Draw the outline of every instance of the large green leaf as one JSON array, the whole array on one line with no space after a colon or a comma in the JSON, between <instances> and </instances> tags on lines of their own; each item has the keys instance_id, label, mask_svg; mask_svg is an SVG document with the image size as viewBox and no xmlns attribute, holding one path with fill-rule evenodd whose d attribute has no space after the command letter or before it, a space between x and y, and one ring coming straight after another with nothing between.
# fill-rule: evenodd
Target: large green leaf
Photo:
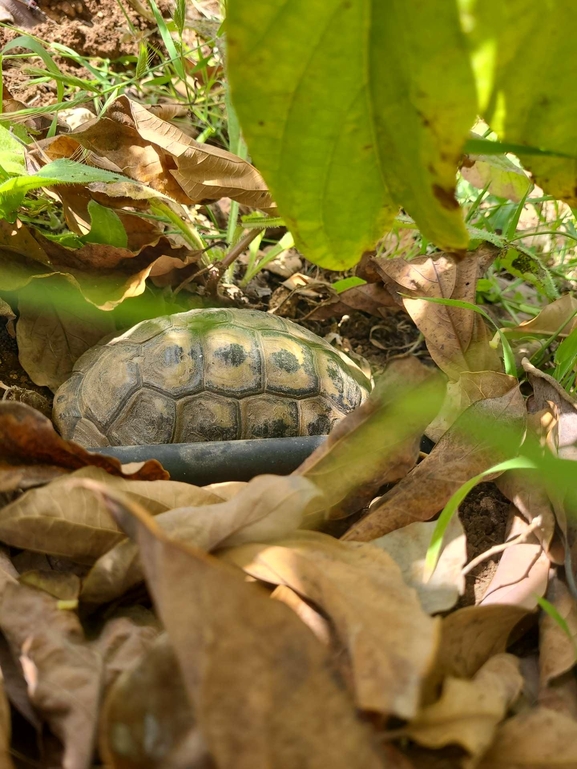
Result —
<instances>
[{"instance_id":1,"label":"large green leaf","mask_svg":"<svg viewBox=\"0 0 577 769\"><path fill-rule=\"evenodd\" d=\"M457 251L466 248L469 239L454 197L455 171L460 152L476 114L476 98L471 67L454 0L269 0L259 3L248 0L229 0L227 24L230 78L234 103L250 149L302 251L313 262L336 270L352 266L382 236L401 205L414 218L424 235L443 249Z\"/></svg>"},{"instance_id":2,"label":"large green leaf","mask_svg":"<svg viewBox=\"0 0 577 769\"><path fill-rule=\"evenodd\" d=\"M504 141L535 147L571 156L523 155L523 165L533 173L536 183L553 196L566 200L572 206L577 206L577 101L574 97L577 68L575 45L577 38L577 4L571 0L546 0L528 3L524 0L460 0L465 27L468 31L472 45L474 66L478 84L482 109L490 125Z\"/></svg>"}]
</instances>

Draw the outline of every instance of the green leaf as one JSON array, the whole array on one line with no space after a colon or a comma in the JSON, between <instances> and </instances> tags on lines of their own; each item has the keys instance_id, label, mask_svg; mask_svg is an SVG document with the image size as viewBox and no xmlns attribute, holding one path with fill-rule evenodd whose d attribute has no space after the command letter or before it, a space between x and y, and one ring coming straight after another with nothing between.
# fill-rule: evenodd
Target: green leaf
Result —
<instances>
[{"instance_id":1,"label":"green leaf","mask_svg":"<svg viewBox=\"0 0 577 769\"><path fill-rule=\"evenodd\" d=\"M34 174L27 176L22 176L11 178L0 184L0 217L13 221L14 214L22 204L25 196L30 190L62 184L86 184L94 182L134 182L126 177L104 170L87 166L68 159L59 159L48 164Z\"/></svg>"},{"instance_id":2,"label":"green leaf","mask_svg":"<svg viewBox=\"0 0 577 769\"><path fill-rule=\"evenodd\" d=\"M460 0L470 38L482 109L485 118L503 142L548 150L538 154L532 153L523 155L524 165L530 170L536 183L554 197L566 200L572 206L577 205L577 171L575 137L575 126L577 122L577 102L573 97L575 81L575 40L577 36L577 4L563 0L546 0L542 3L528 3L524 0Z\"/></svg>"},{"instance_id":3,"label":"green leaf","mask_svg":"<svg viewBox=\"0 0 577 769\"><path fill-rule=\"evenodd\" d=\"M425 578L430 577L436 567L441 550L444 535L453 516L457 511L459 506L474 487L484 479L496 473L499 474L508 470L523 469L537 469L533 461L524 457L517 457L500 463L477 475L467 481L454 493L445 506L438 519L431 539L431 543L428 549L425 561Z\"/></svg>"},{"instance_id":4,"label":"green leaf","mask_svg":"<svg viewBox=\"0 0 577 769\"><path fill-rule=\"evenodd\" d=\"M425 237L444 250L463 251L469 240L454 194L456 168L464 142L477 111L472 72L455 5L451 0L346 0L270 0L260 4L249 0L229 0L227 21L228 57L233 100L252 156L267 182L299 248L312 262L331 269L347 269L356 263L364 251L371 249L393 221L400 205L412 216Z\"/></svg>"},{"instance_id":5,"label":"green leaf","mask_svg":"<svg viewBox=\"0 0 577 769\"><path fill-rule=\"evenodd\" d=\"M90 232L80 239L85 243L93 243L109 245L122 248L126 248L128 243L128 238L124 227L119 217L112 209L104 207L92 199L88 204L88 211L91 221L91 225Z\"/></svg>"},{"instance_id":6,"label":"green leaf","mask_svg":"<svg viewBox=\"0 0 577 769\"><path fill-rule=\"evenodd\" d=\"M505 156L487 155L469 155L472 165L463 165L460 172L468 182L479 189L487 189L489 193L495 196L518 202L524 200L533 187L532 183L524 171Z\"/></svg>"},{"instance_id":7,"label":"green leaf","mask_svg":"<svg viewBox=\"0 0 577 769\"><path fill-rule=\"evenodd\" d=\"M351 288L362 285L366 285L366 281L356 276L346 278L337 281L332 284L333 291L334 289L336 293L341 293Z\"/></svg>"},{"instance_id":8,"label":"green leaf","mask_svg":"<svg viewBox=\"0 0 577 769\"><path fill-rule=\"evenodd\" d=\"M20 142L14 137L8 129L0 125L0 166L6 174L15 175L24 175L26 172L24 148Z\"/></svg>"},{"instance_id":9,"label":"green leaf","mask_svg":"<svg viewBox=\"0 0 577 769\"><path fill-rule=\"evenodd\" d=\"M561 382L565 377L575 366L577 362L577 327L561 342L555 353L554 359L556 367L553 373L557 381Z\"/></svg>"}]
</instances>

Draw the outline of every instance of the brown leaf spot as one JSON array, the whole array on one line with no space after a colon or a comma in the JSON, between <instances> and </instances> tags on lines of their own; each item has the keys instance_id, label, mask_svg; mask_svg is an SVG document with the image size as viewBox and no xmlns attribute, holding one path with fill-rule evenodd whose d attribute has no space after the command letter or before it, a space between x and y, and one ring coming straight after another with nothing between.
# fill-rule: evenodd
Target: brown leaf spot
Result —
<instances>
[{"instance_id":1,"label":"brown leaf spot","mask_svg":"<svg viewBox=\"0 0 577 769\"><path fill-rule=\"evenodd\" d=\"M437 184L433 184L432 189L435 196L440 202L443 207L449 210L454 210L459 208L459 205L454 196L454 190L446 190Z\"/></svg>"}]
</instances>

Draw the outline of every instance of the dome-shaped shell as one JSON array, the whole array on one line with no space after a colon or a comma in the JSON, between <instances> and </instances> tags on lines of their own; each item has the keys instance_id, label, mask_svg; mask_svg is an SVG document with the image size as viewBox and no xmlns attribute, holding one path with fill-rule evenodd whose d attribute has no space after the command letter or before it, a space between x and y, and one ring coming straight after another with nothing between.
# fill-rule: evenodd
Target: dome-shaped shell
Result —
<instances>
[{"instance_id":1,"label":"dome-shaped shell","mask_svg":"<svg viewBox=\"0 0 577 769\"><path fill-rule=\"evenodd\" d=\"M371 386L357 365L316 335L290 321L258 311L231 309L202 309L144 321L120 336L91 348L77 361L72 376L57 391L54 402L54 420L62 435L85 446L132 445L327 434L335 422L360 404Z\"/></svg>"}]
</instances>

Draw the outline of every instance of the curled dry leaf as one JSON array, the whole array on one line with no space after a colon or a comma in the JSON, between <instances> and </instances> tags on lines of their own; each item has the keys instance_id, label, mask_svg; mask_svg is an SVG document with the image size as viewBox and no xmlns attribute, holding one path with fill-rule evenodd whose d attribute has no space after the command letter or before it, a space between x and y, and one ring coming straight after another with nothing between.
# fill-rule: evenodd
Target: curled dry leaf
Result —
<instances>
[{"instance_id":1,"label":"curled dry leaf","mask_svg":"<svg viewBox=\"0 0 577 769\"><path fill-rule=\"evenodd\" d=\"M309 480L295 476L284 477L263 475L256 477L247 484L236 484L231 490L238 492L225 502L214 503L209 496L215 492L208 492L205 500L198 499L197 506L182 507L159 513L155 521L170 538L210 551L219 546L230 546L247 542L275 539L297 528L308 519L315 520L326 505L322 492ZM81 599L87 602L100 603L112 600L143 580L144 575L136 543L130 540L124 540L100 557L84 581ZM199 495L207 489L197 489ZM145 509L154 512L144 503Z\"/></svg>"},{"instance_id":2,"label":"curled dry leaf","mask_svg":"<svg viewBox=\"0 0 577 769\"><path fill-rule=\"evenodd\" d=\"M436 523L432 522L415 522L372 541L371 544L385 551L393 558L400 568L406 583L416 590L424 610L430 614L448 610L454 606L465 587L465 579L461 571L467 558L465 533L458 517L454 516L449 525L444 537L444 546L435 569L429 579L425 580L425 559Z\"/></svg>"},{"instance_id":3,"label":"curled dry leaf","mask_svg":"<svg viewBox=\"0 0 577 769\"><path fill-rule=\"evenodd\" d=\"M101 687L102 663L100 656L85 643L81 626L75 613L59 609L57 600L43 592L26 586L10 584L4 591L0 604L0 628L8 640L13 656L21 661L31 703L63 745L62 769L89 769L92 763Z\"/></svg>"},{"instance_id":4,"label":"curled dry leaf","mask_svg":"<svg viewBox=\"0 0 577 769\"><path fill-rule=\"evenodd\" d=\"M382 257L373 259L373 263L389 290L398 295L408 313L424 336L431 357L448 376L456 380L464 371L502 370L502 364L497 353L488 344L490 338L484 321L480 315L472 310L430 302L419 297L463 300L471 303L475 302L477 281L483 271L498 254L498 249L487 244L460 260L449 254L443 254L433 257L418 257L409 261L399 257L392 259Z\"/></svg>"},{"instance_id":5,"label":"curled dry leaf","mask_svg":"<svg viewBox=\"0 0 577 769\"><path fill-rule=\"evenodd\" d=\"M440 699L422 710L406 729L406 735L429 748L437 748L456 743L466 749L472 759L478 759L492 743L496 728L519 695L523 686L523 678L519 669L519 659L509 654L499 654L489 659L470 681L449 677L445 680Z\"/></svg>"},{"instance_id":6,"label":"curled dry leaf","mask_svg":"<svg viewBox=\"0 0 577 769\"><path fill-rule=\"evenodd\" d=\"M540 670L540 681L543 688L549 686L553 681L574 668L576 663L577 633L577 604L566 585L558 576L554 576L550 581L546 596L547 600L553 605L566 624L569 634L555 619L545 612L542 612L540 620L539 666Z\"/></svg>"},{"instance_id":7,"label":"curled dry leaf","mask_svg":"<svg viewBox=\"0 0 577 769\"><path fill-rule=\"evenodd\" d=\"M171 642L204 739L219 769L301 769L304 764L314 769L383 769L384 763L367 725L359 721L342 682L331 667L327 651L288 607L270 599L257 586L244 583L240 573L199 550L168 539L149 515L135 505L127 505L102 489L112 513L139 544L148 587Z\"/></svg>"},{"instance_id":8,"label":"curled dry leaf","mask_svg":"<svg viewBox=\"0 0 577 769\"><path fill-rule=\"evenodd\" d=\"M428 673L437 643L437 623L424 613L413 590L407 586L397 565L387 554L370 545L340 542L323 534L311 532L300 532L293 536L268 545L254 544L231 549L221 555L224 559L241 567L246 573L267 583L286 585L321 609L330 618L340 645L345 648L350 662L356 703L360 709L407 718L413 717L419 705L422 680Z\"/></svg>"},{"instance_id":9,"label":"curled dry leaf","mask_svg":"<svg viewBox=\"0 0 577 769\"><path fill-rule=\"evenodd\" d=\"M568 336L577 326L577 318L575 314L577 310L577 300L570 292L543 308L537 316L514 327L506 329L506 335L516 337L538 335L551 336L557 333L562 337Z\"/></svg>"},{"instance_id":10,"label":"curled dry leaf","mask_svg":"<svg viewBox=\"0 0 577 769\"><path fill-rule=\"evenodd\" d=\"M185 769L190 766L196 769L210 769L214 766L199 728L183 682L179 664L166 634L161 634L142 659L119 677L108 694L103 707L100 734L100 752L107 766L113 769Z\"/></svg>"},{"instance_id":11,"label":"curled dry leaf","mask_svg":"<svg viewBox=\"0 0 577 769\"><path fill-rule=\"evenodd\" d=\"M47 482L70 471L89 466L93 466L101 468L111 475L139 479L157 480L169 478L168 474L156 460L147 460L136 472L124 473L121 464L117 459L98 454L92 454L73 442L62 439L56 432L50 420L34 409L24 404L12 402L0 402L0 491L8 491L20 488L26 488Z\"/></svg>"},{"instance_id":12,"label":"curled dry leaf","mask_svg":"<svg viewBox=\"0 0 577 769\"><path fill-rule=\"evenodd\" d=\"M564 714L544 708L535 708L521 713L506 721L497 731L494 742L479 765L479 769L558 769L572 769L577 766L577 721Z\"/></svg>"},{"instance_id":13,"label":"curled dry leaf","mask_svg":"<svg viewBox=\"0 0 577 769\"><path fill-rule=\"evenodd\" d=\"M503 605L471 606L460 609L443 618L441 625L441 636L438 648L438 654L426 687L426 701L430 702L436 699L439 686L446 676L461 678L472 678L477 672L492 656L505 652L513 631L530 613L522 607Z\"/></svg>"},{"instance_id":14,"label":"curled dry leaf","mask_svg":"<svg viewBox=\"0 0 577 769\"><path fill-rule=\"evenodd\" d=\"M197 142L174 125L164 120L136 102L122 95L108 109L104 116L84 123L65 137L65 141L60 137L56 140L45 140L39 144L51 159L72 155L81 147L106 161L106 168L119 171L180 203L188 204L228 197L242 204L266 211L277 212L261 174L250 163L235 155L219 148Z\"/></svg>"},{"instance_id":15,"label":"curled dry leaf","mask_svg":"<svg viewBox=\"0 0 577 769\"><path fill-rule=\"evenodd\" d=\"M534 412L539 412L546 409L552 412L555 419L552 435L548 436L552 450L564 459L577 460L577 403L553 377L537 369L526 358L523 362L523 367L527 373L529 381L533 389L533 395L529 402L529 411Z\"/></svg>"},{"instance_id":16,"label":"curled dry leaf","mask_svg":"<svg viewBox=\"0 0 577 769\"><path fill-rule=\"evenodd\" d=\"M519 516L513 516L506 541L512 543L504 551L489 585L480 601L480 605L488 605L497 603L520 606L530 611L538 606L538 598L544 595L547 588L550 562L537 538L533 535L529 524Z\"/></svg>"},{"instance_id":17,"label":"curled dry leaf","mask_svg":"<svg viewBox=\"0 0 577 769\"><path fill-rule=\"evenodd\" d=\"M369 541L417 520L429 520L441 510L453 494L463 483L501 461L515 454L521 441L525 423L525 404L517 384L502 396L478 401L468 408L442 437L431 453L391 490L382 497L363 519L349 529L342 539ZM495 441L495 426L498 426L499 441ZM502 441L504 445L494 445Z\"/></svg>"},{"instance_id":18,"label":"curled dry leaf","mask_svg":"<svg viewBox=\"0 0 577 769\"><path fill-rule=\"evenodd\" d=\"M308 478L324 491L331 509L331 517L339 517L356 511L368 502L382 485L399 480L414 466L418 458L420 441L425 428L439 409L444 389L442 381L414 357L394 361L387 369L366 401L337 425L326 440L295 472Z\"/></svg>"},{"instance_id":19,"label":"curled dry leaf","mask_svg":"<svg viewBox=\"0 0 577 769\"><path fill-rule=\"evenodd\" d=\"M98 310L81 297L81 293L61 277L32 282L19 290L18 296L19 318L16 326L19 360L23 368L37 385L46 385L54 391L70 376L74 364L79 357L102 338L115 330L115 324L111 315Z\"/></svg>"}]
</instances>

